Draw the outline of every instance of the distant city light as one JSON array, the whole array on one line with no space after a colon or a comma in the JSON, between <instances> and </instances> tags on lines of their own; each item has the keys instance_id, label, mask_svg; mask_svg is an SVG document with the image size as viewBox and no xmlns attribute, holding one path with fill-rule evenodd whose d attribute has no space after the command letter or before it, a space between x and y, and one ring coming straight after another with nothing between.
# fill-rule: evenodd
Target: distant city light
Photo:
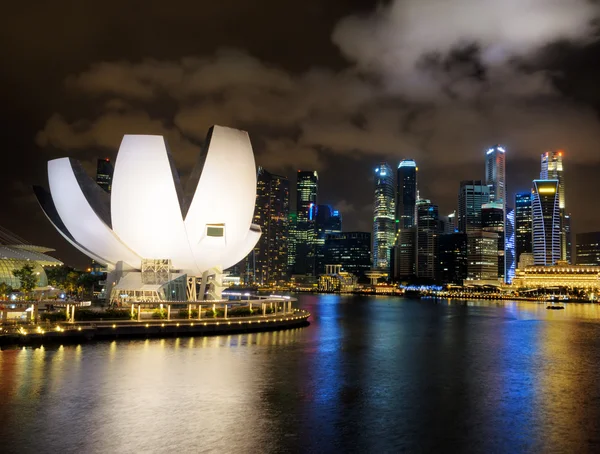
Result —
<instances>
[{"instance_id":1,"label":"distant city light","mask_svg":"<svg viewBox=\"0 0 600 454\"><path fill-rule=\"evenodd\" d=\"M404 160L399 163L398 168L405 167L416 167L416 162L413 160Z\"/></svg>"}]
</instances>

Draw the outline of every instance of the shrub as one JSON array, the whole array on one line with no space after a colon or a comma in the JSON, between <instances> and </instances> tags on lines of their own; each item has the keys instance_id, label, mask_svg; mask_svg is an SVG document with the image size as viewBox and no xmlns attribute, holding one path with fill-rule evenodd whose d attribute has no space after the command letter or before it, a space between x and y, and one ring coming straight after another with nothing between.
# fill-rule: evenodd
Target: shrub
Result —
<instances>
[{"instance_id":1,"label":"shrub","mask_svg":"<svg viewBox=\"0 0 600 454\"><path fill-rule=\"evenodd\" d=\"M167 317L167 311L166 309L162 309L158 308L153 311L152 316L153 319L166 319Z\"/></svg>"},{"instance_id":2,"label":"shrub","mask_svg":"<svg viewBox=\"0 0 600 454\"><path fill-rule=\"evenodd\" d=\"M127 320L131 318L131 312L128 310L112 309L108 309L104 311L94 311L86 309L75 310L75 321L87 321L103 319L104 320Z\"/></svg>"},{"instance_id":3,"label":"shrub","mask_svg":"<svg viewBox=\"0 0 600 454\"><path fill-rule=\"evenodd\" d=\"M186 309L180 309L178 313L180 318L188 318L188 310ZM194 309L192 309L191 312L191 318L197 318L198 316L198 310Z\"/></svg>"},{"instance_id":4,"label":"shrub","mask_svg":"<svg viewBox=\"0 0 600 454\"><path fill-rule=\"evenodd\" d=\"M40 320L42 321L55 322L62 321L66 321L66 311L59 311L55 312L49 312L41 313L40 316Z\"/></svg>"},{"instance_id":5,"label":"shrub","mask_svg":"<svg viewBox=\"0 0 600 454\"><path fill-rule=\"evenodd\" d=\"M235 317L240 317L253 315L254 311L251 311L249 307L235 307L228 310L228 316Z\"/></svg>"}]
</instances>

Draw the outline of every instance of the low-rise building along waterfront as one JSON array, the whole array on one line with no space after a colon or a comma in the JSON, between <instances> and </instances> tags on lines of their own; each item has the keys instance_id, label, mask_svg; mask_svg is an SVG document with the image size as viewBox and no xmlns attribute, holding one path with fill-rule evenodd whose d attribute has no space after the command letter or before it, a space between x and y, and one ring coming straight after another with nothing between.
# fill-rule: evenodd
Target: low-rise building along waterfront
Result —
<instances>
[{"instance_id":1,"label":"low-rise building along waterfront","mask_svg":"<svg viewBox=\"0 0 600 454\"><path fill-rule=\"evenodd\" d=\"M590 290L596 290L600 289L600 266L575 265L571 265L564 261L559 261L556 265L548 266L531 266L527 267L522 270L516 270L516 276L513 282L514 286L522 288L554 288L563 287Z\"/></svg>"}]
</instances>

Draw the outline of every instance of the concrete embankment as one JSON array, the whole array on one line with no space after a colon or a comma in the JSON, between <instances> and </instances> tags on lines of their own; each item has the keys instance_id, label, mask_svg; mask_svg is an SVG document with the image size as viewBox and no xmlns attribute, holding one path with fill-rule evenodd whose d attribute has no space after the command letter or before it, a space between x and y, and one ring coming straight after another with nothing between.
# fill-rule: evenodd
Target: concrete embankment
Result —
<instances>
[{"instance_id":1,"label":"concrete embankment","mask_svg":"<svg viewBox=\"0 0 600 454\"><path fill-rule=\"evenodd\" d=\"M211 336L218 335L282 330L308 326L310 313L302 310L297 310L293 313L254 317L244 317L212 319L195 319L132 321L107 321L64 323L55 324L51 326L42 324L36 325L24 325L17 328L8 329L4 328L0 334L0 346L37 345L63 343L79 343L89 341L123 338L156 338L186 336Z\"/></svg>"}]
</instances>

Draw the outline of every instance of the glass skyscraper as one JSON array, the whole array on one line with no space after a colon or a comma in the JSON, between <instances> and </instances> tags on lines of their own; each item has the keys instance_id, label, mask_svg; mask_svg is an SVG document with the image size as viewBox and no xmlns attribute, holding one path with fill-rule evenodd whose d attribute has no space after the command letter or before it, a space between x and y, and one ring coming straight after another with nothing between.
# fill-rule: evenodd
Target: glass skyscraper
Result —
<instances>
[{"instance_id":1,"label":"glass skyscraper","mask_svg":"<svg viewBox=\"0 0 600 454\"><path fill-rule=\"evenodd\" d=\"M97 184L108 193L110 194L112 186L112 181L114 169L112 164L108 158L107 158L97 160L96 181Z\"/></svg>"},{"instance_id":2,"label":"glass skyscraper","mask_svg":"<svg viewBox=\"0 0 600 454\"><path fill-rule=\"evenodd\" d=\"M560 221L560 245L561 251L560 256L562 260L570 261L571 253L567 245L568 241L568 227L565 220L566 212L565 186L563 168L563 150L545 152L541 156L541 163L540 180L558 180L558 197Z\"/></svg>"},{"instance_id":3,"label":"glass skyscraper","mask_svg":"<svg viewBox=\"0 0 600 454\"><path fill-rule=\"evenodd\" d=\"M505 270L505 282L510 284L515 277L516 267L515 240L515 210L511 208L507 208L505 219L505 254L504 258Z\"/></svg>"},{"instance_id":4,"label":"glass skyscraper","mask_svg":"<svg viewBox=\"0 0 600 454\"><path fill-rule=\"evenodd\" d=\"M533 180L532 214L533 222L533 253L535 265L552 265L561 259L561 224L559 204L559 184L558 180Z\"/></svg>"},{"instance_id":5,"label":"glass skyscraper","mask_svg":"<svg viewBox=\"0 0 600 454\"><path fill-rule=\"evenodd\" d=\"M394 176L391 167L386 163L381 163L375 170L374 218L373 225L373 268L386 271L390 270L391 249L394 244L395 236L395 226Z\"/></svg>"},{"instance_id":6,"label":"glass skyscraper","mask_svg":"<svg viewBox=\"0 0 600 454\"><path fill-rule=\"evenodd\" d=\"M415 226L415 222L417 194L417 175L418 169L414 160L410 159L404 159L398 164L397 173L396 208L396 230L410 228Z\"/></svg>"},{"instance_id":7,"label":"glass skyscraper","mask_svg":"<svg viewBox=\"0 0 600 454\"><path fill-rule=\"evenodd\" d=\"M563 230L565 239L566 247L566 260L569 264L574 263L572 260L572 243L571 220L571 214L565 214L563 218Z\"/></svg>"},{"instance_id":8,"label":"glass skyscraper","mask_svg":"<svg viewBox=\"0 0 600 454\"><path fill-rule=\"evenodd\" d=\"M532 206L532 192L530 191L517 193L515 196L515 255L516 263L518 264L522 253L533 253L533 229Z\"/></svg>"},{"instance_id":9,"label":"glass skyscraper","mask_svg":"<svg viewBox=\"0 0 600 454\"><path fill-rule=\"evenodd\" d=\"M296 256L294 266L294 274L316 275L316 237L315 218L317 206L318 190L318 175L316 171L303 171L299 170L297 173L297 198L296 209L297 213L296 224L296 236L295 240Z\"/></svg>"},{"instance_id":10,"label":"glass skyscraper","mask_svg":"<svg viewBox=\"0 0 600 454\"><path fill-rule=\"evenodd\" d=\"M437 241L439 229L439 220L438 207L426 199L421 199L416 202L417 225L416 258L416 270L418 278L428 279L433 281L436 278L435 273L437 262Z\"/></svg>"},{"instance_id":11,"label":"glass skyscraper","mask_svg":"<svg viewBox=\"0 0 600 454\"><path fill-rule=\"evenodd\" d=\"M481 230L478 232L474 232L467 235L468 266L467 273L467 280L478 281L498 281L498 235L494 232L486 232Z\"/></svg>"},{"instance_id":12,"label":"glass skyscraper","mask_svg":"<svg viewBox=\"0 0 600 454\"><path fill-rule=\"evenodd\" d=\"M255 212L253 222L261 227L262 234L254 250L254 254L250 265L252 282L262 285L275 284L279 281L285 280L287 274L288 262L289 209L289 180L285 177L273 174L259 166L257 177L257 192Z\"/></svg>"},{"instance_id":13,"label":"glass skyscraper","mask_svg":"<svg viewBox=\"0 0 600 454\"><path fill-rule=\"evenodd\" d=\"M319 275L325 272L325 237L329 234L342 232L342 218L340 213L329 205L317 205L317 209L315 218L316 238L316 260L317 264L316 273Z\"/></svg>"},{"instance_id":14,"label":"glass skyscraper","mask_svg":"<svg viewBox=\"0 0 600 454\"><path fill-rule=\"evenodd\" d=\"M486 179L486 183L490 190L490 202L501 204L505 211L506 199L505 168L505 149L499 145L495 145L486 151L485 171Z\"/></svg>"},{"instance_id":15,"label":"glass skyscraper","mask_svg":"<svg viewBox=\"0 0 600 454\"><path fill-rule=\"evenodd\" d=\"M600 266L600 232L589 232L576 235L576 254L577 265Z\"/></svg>"},{"instance_id":16,"label":"glass skyscraper","mask_svg":"<svg viewBox=\"0 0 600 454\"><path fill-rule=\"evenodd\" d=\"M490 202L502 208L502 228L499 234L499 244L502 248L499 252L499 276L507 280L507 264L505 258L507 252L506 250L507 244L505 240L505 235L507 230L506 221L506 217L507 213L506 202L507 195L506 190L505 148L499 145L495 145L486 151L486 162L485 169L486 183L490 189Z\"/></svg>"},{"instance_id":17,"label":"glass skyscraper","mask_svg":"<svg viewBox=\"0 0 600 454\"><path fill-rule=\"evenodd\" d=\"M289 230L288 239L288 254L287 267L289 275L293 274L295 269L296 251L297 229L297 212L291 212L288 216L288 232Z\"/></svg>"},{"instance_id":18,"label":"glass skyscraper","mask_svg":"<svg viewBox=\"0 0 600 454\"><path fill-rule=\"evenodd\" d=\"M490 188L480 180L465 180L460 183L458 202L458 227L460 232L465 233L476 233L480 231L482 227L482 205L489 203L490 195Z\"/></svg>"},{"instance_id":19,"label":"glass skyscraper","mask_svg":"<svg viewBox=\"0 0 600 454\"><path fill-rule=\"evenodd\" d=\"M342 265L342 270L353 274L358 277L363 277L365 272L371 270L371 234L368 232L345 232L337 233L327 234L325 238L325 261L327 265Z\"/></svg>"},{"instance_id":20,"label":"glass skyscraper","mask_svg":"<svg viewBox=\"0 0 600 454\"><path fill-rule=\"evenodd\" d=\"M492 202L482 205L482 230L486 232L492 232L497 234L498 241L497 244L497 277L503 279L505 274L505 265L504 261L505 251L505 230L504 207L499 203Z\"/></svg>"},{"instance_id":21,"label":"glass skyscraper","mask_svg":"<svg viewBox=\"0 0 600 454\"><path fill-rule=\"evenodd\" d=\"M462 233L441 234L438 239L438 266L436 272L436 280L442 284L451 284L462 285L464 280L467 279L468 260L467 241L467 235Z\"/></svg>"}]
</instances>

